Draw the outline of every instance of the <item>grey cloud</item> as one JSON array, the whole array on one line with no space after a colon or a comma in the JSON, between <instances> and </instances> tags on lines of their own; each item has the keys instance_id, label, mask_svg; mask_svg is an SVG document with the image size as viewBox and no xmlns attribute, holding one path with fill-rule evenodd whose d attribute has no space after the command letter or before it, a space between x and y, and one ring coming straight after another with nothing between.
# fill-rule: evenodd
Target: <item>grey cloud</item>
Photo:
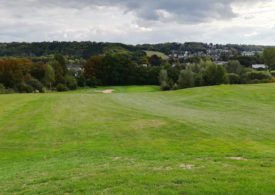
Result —
<instances>
[{"instance_id":1,"label":"grey cloud","mask_svg":"<svg viewBox=\"0 0 275 195\"><path fill-rule=\"evenodd\" d=\"M80 8L84 6L100 5L103 6L119 6L123 8L127 11L132 12L137 15L140 19L152 21L161 21L164 19L158 14L160 10L168 13L172 15L172 20L179 23L201 23L208 22L214 20L227 20L233 18L237 16L237 14L233 12L232 4L237 3L245 3L252 4L256 2L261 2L261 0L200 0L65 0L49 0L46 5L74 6L73 7Z\"/></svg>"},{"instance_id":2,"label":"grey cloud","mask_svg":"<svg viewBox=\"0 0 275 195\"><path fill-rule=\"evenodd\" d=\"M60 6L61 7L67 7L79 9L89 6L108 6L115 7L119 6L127 12L133 12L139 19L153 21L162 21L163 19L161 15L159 15L159 10L167 12L173 16L171 19L176 22L183 23L199 23L208 22L214 20L227 20L233 18L238 15L232 11L232 4L237 3L247 3L251 4L256 2L260 2L262 0L193 0L46 0L48 1L40 0L20 0L8 1L2 0L2 2L8 4L12 6L20 3L24 5L38 8L43 9L43 6L52 7Z\"/></svg>"}]
</instances>

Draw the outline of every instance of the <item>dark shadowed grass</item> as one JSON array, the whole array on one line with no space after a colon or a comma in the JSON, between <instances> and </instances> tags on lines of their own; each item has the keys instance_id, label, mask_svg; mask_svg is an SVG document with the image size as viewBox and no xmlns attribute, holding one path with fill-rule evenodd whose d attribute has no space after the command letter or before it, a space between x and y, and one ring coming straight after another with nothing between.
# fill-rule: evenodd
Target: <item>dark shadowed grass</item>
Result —
<instances>
[{"instance_id":1,"label":"dark shadowed grass","mask_svg":"<svg viewBox=\"0 0 275 195\"><path fill-rule=\"evenodd\" d=\"M111 194L115 193L130 194L261 194L274 194L275 176L274 160L275 156L275 84L265 84L264 85L226 86L209 87L167 92L160 92L157 87L108 87L96 89L85 89L74 92L43 94L17 94L0 96L0 194L14 193L27 194L47 193L51 194L80 193ZM102 94L97 91L114 88L114 94Z\"/></svg>"}]
</instances>

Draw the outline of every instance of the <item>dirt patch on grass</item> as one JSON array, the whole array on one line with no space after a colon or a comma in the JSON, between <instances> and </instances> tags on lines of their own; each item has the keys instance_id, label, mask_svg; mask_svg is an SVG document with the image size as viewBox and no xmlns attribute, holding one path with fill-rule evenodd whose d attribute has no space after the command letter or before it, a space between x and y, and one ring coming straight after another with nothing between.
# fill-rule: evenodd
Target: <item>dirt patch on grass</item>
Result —
<instances>
[{"instance_id":1,"label":"dirt patch on grass","mask_svg":"<svg viewBox=\"0 0 275 195\"><path fill-rule=\"evenodd\" d=\"M180 164L179 167L186 170L190 170L194 168L195 166L191 164Z\"/></svg>"},{"instance_id":2,"label":"dirt patch on grass","mask_svg":"<svg viewBox=\"0 0 275 195\"><path fill-rule=\"evenodd\" d=\"M168 166L169 167L164 167L160 166L162 167L155 167L154 166L153 171L168 171L173 170L173 168Z\"/></svg>"},{"instance_id":3,"label":"dirt patch on grass","mask_svg":"<svg viewBox=\"0 0 275 195\"><path fill-rule=\"evenodd\" d=\"M109 89L101 91L101 93L106 94L111 94L115 91L112 89Z\"/></svg>"},{"instance_id":4,"label":"dirt patch on grass","mask_svg":"<svg viewBox=\"0 0 275 195\"><path fill-rule=\"evenodd\" d=\"M247 159L242 157L228 157L228 159L242 161L247 161Z\"/></svg>"}]
</instances>

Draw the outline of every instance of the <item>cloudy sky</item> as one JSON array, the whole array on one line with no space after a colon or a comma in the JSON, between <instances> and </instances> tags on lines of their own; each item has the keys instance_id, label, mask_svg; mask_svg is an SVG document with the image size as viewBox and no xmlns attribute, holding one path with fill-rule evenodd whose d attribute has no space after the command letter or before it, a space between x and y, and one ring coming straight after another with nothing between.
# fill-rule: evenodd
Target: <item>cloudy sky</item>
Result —
<instances>
[{"instance_id":1,"label":"cloudy sky","mask_svg":"<svg viewBox=\"0 0 275 195\"><path fill-rule=\"evenodd\" d=\"M275 0L0 0L0 42L25 41L25 42L38 41L51 41L55 40L62 41L97 41L120 42L133 44L146 43L173 42L198 41L206 42L275 45Z\"/></svg>"}]
</instances>

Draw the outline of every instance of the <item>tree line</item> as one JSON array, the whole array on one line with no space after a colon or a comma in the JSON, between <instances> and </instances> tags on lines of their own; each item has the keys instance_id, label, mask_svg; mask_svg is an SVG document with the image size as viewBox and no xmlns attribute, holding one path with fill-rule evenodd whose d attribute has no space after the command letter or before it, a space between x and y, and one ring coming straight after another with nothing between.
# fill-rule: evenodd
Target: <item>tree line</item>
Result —
<instances>
[{"instance_id":1,"label":"tree line","mask_svg":"<svg viewBox=\"0 0 275 195\"><path fill-rule=\"evenodd\" d=\"M160 85L162 90L190 88L191 87L216 85L223 84L244 84L251 83L272 82L275 74L275 48L266 48L260 59L269 66L269 70L255 70L250 68L243 64L238 60L232 60L224 65L219 65L206 58L197 59L186 63L181 63L163 59L155 55L148 57L144 51L122 52L111 52L104 54L94 55L88 59L82 62L83 68L81 71L69 71L66 66L68 60L63 55L57 54L50 59L24 58L0 58L0 93L19 92L29 93L34 92L43 92L50 90L65 91L87 86L91 87L113 85Z\"/></svg>"},{"instance_id":2,"label":"tree line","mask_svg":"<svg viewBox=\"0 0 275 195\"><path fill-rule=\"evenodd\" d=\"M68 71L65 64L65 58L61 55L55 55L53 59L48 63L44 63L40 61L35 62L30 59L24 58L6 58L0 59L0 88L2 93L17 92L26 93L39 92L43 93L48 89L56 89L60 91L63 91L71 89L76 89L77 85L77 81L73 74Z\"/></svg>"},{"instance_id":3,"label":"tree line","mask_svg":"<svg viewBox=\"0 0 275 195\"><path fill-rule=\"evenodd\" d=\"M190 64L186 65L173 67L163 68L160 72L159 79L160 85L162 90L167 90L174 89L172 90L204 86L208 86L224 84L244 84L259 83L270 82L274 81L272 74L272 71L263 70L259 71L243 66L238 62L240 61L230 61L225 65L218 65L211 61L202 61L199 63Z\"/></svg>"}]
</instances>

